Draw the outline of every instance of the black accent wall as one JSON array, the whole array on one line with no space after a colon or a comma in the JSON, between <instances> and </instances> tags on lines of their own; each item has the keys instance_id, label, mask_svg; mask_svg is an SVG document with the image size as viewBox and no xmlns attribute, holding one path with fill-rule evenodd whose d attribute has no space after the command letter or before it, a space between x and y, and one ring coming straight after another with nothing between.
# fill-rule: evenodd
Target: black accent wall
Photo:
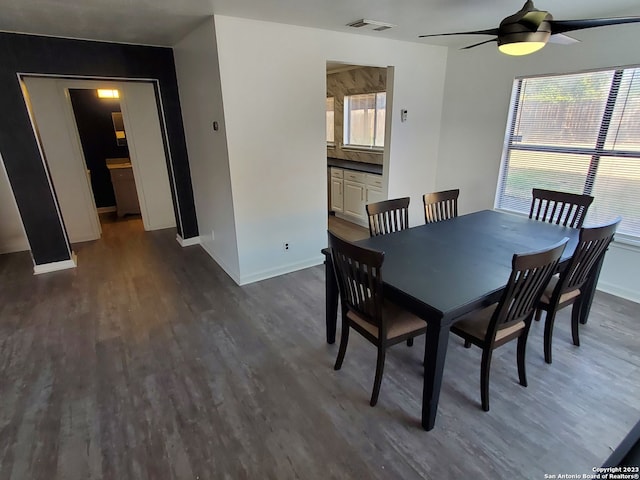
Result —
<instances>
[{"instance_id":1,"label":"black accent wall","mask_svg":"<svg viewBox=\"0 0 640 480\"><path fill-rule=\"evenodd\" d=\"M69 259L68 237L60 224L54 199L51 193L17 75L19 73L97 77L114 77L158 80L165 117L165 124L174 169L168 165L175 210L177 197L182 225L178 221L178 232L184 239L198 236L197 223L172 49L36 36L0 32L0 149L36 264L44 264Z\"/></svg>"},{"instance_id":2,"label":"black accent wall","mask_svg":"<svg viewBox=\"0 0 640 480\"><path fill-rule=\"evenodd\" d=\"M112 116L112 112L121 112L119 99L98 98L96 90L80 89L69 89L70 96L87 168L91 171L91 183L95 201L97 208L115 206L115 198L111 181L110 173L106 165L106 158L118 158L129 157L128 147L117 145Z\"/></svg>"}]
</instances>

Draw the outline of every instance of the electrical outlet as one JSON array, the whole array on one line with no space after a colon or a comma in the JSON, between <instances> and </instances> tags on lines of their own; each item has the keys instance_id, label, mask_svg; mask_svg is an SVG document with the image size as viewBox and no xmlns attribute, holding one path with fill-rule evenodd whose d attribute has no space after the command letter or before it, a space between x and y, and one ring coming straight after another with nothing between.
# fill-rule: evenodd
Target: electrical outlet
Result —
<instances>
[{"instance_id":1,"label":"electrical outlet","mask_svg":"<svg viewBox=\"0 0 640 480\"><path fill-rule=\"evenodd\" d=\"M284 242L283 245L283 249L285 252L289 251L289 244L288 242Z\"/></svg>"}]
</instances>

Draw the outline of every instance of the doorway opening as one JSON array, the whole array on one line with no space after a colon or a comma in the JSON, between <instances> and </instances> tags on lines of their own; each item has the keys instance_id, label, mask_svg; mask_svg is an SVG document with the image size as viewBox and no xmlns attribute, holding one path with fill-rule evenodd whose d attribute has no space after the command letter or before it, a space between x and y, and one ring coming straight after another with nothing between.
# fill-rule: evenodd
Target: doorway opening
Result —
<instances>
[{"instance_id":1,"label":"doorway opening","mask_svg":"<svg viewBox=\"0 0 640 480\"><path fill-rule=\"evenodd\" d=\"M169 177L170 159L165 148L166 134L160 118L161 110L154 81L95 79L75 79L47 76L20 75L23 91L44 164L49 175L51 187L60 215L61 225L66 231L69 244L100 239L102 232L99 213L138 221L140 232L175 227L179 209L176 198L175 206ZM86 132L97 119L83 117L81 111L84 105L85 110L102 110L103 141ZM110 96L100 98L98 90L111 92ZM88 106L82 101L92 97L92 106ZM124 193L121 200L118 190L123 185Z\"/></svg>"},{"instance_id":2,"label":"doorway opening","mask_svg":"<svg viewBox=\"0 0 640 480\"><path fill-rule=\"evenodd\" d=\"M365 205L387 199L387 173L391 119L391 90L393 67L375 67L328 61L326 68L326 128L328 180L328 229L350 241L368 237L368 219Z\"/></svg>"},{"instance_id":3,"label":"doorway opening","mask_svg":"<svg viewBox=\"0 0 640 480\"><path fill-rule=\"evenodd\" d=\"M118 89L92 89L70 88L69 95L73 110L75 122L83 153L92 195L101 224L122 221L136 221L142 224L140 205L134 178L120 102L120 94Z\"/></svg>"}]
</instances>

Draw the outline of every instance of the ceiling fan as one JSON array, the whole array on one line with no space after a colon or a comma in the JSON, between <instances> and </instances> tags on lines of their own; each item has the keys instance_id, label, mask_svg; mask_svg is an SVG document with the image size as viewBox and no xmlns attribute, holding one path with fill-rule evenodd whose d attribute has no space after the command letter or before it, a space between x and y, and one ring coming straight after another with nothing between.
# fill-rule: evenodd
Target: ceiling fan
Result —
<instances>
[{"instance_id":1,"label":"ceiling fan","mask_svg":"<svg viewBox=\"0 0 640 480\"><path fill-rule=\"evenodd\" d=\"M544 47L547 42L558 43L573 43L578 41L562 34L566 32L603 26L640 22L640 17L636 16L632 17L604 18L573 20L554 20L549 12L536 9L533 4L532 0L527 0L521 10L503 19L498 28L463 32L423 35L419 38L426 37L475 34L480 35L492 35L496 37L462 48L468 49L491 42L497 42L499 51L509 55L524 55L532 53Z\"/></svg>"}]
</instances>

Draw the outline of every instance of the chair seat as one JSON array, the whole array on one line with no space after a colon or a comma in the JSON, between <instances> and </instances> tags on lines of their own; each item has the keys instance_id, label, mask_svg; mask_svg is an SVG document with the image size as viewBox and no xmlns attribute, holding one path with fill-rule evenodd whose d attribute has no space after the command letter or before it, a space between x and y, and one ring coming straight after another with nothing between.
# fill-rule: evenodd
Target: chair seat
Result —
<instances>
[{"instance_id":1,"label":"chair seat","mask_svg":"<svg viewBox=\"0 0 640 480\"><path fill-rule=\"evenodd\" d=\"M553 276L549 282L541 298L540 302L544 304L549 304L554 290L559 280L559 276ZM581 292L580 293L580 289L575 289L575 290L563 293L560 297L559 303L564 303L579 296Z\"/></svg>"},{"instance_id":2,"label":"chair seat","mask_svg":"<svg viewBox=\"0 0 640 480\"><path fill-rule=\"evenodd\" d=\"M386 320L388 325L387 338L392 339L427 327L427 323L420 318L396 305L386 300L383 308L382 315ZM378 327L368 322L353 310L349 310L347 317L370 333L376 338L379 338Z\"/></svg>"},{"instance_id":3,"label":"chair seat","mask_svg":"<svg viewBox=\"0 0 640 480\"><path fill-rule=\"evenodd\" d=\"M499 303L496 303L481 310L472 312L463 316L454 324L452 328L465 333L481 341L485 339L488 327L492 316ZM499 329L496 333L495 341L498 341L516 332L525 328L525 322L521 321L507 328Z\"/></svg>"}]
</instances>

